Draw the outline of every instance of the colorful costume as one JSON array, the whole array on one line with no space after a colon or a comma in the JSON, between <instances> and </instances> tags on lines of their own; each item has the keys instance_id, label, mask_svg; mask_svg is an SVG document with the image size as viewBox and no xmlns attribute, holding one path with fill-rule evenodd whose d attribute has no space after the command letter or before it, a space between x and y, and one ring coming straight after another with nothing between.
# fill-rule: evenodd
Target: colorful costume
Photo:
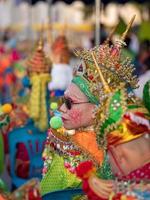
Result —
<instances>
[{"instance_id":1,"label":"colorful costume","mask_svg":"<svg viewBox=\"0 0 150 200\"><path fill-rule=\"evenodd\" d=\"M81 181L76 177L75 170L78 165L84 160L94 158L96 165L100 165L103 159L103 153L97 148L96 143L96 138L94 133L89 129L82 131L78 131L74 134L74 130L68 131L63 128L64 127L59 128L56 119L53 124L52 121L55 117L53 117L50 122L51 127L48 131L48 135L45 147L43 154L44 163L43 174L43 178L41 184L42 195L55 191L68 189L71 188L75 189L81 186ZM72 144L70 137L65 136L69 134L73 134L74 141L79 145L82 139L82 147L84 146L84 151L82 150L83 148L77 148L77 146ZM56 115L58 116L59 113L55 111ZM85 142L83 145L83 138ZM58 119L61 117L56 117Z\"/></svg>"},{"instance_id":2,"label":"colorful costume","mask_svg":"<svg viewBox=\"0 0 150 200\"><path fill-rule=\"evenodd\" d=\"M52 130L49 130L44 152L43 153L44 164L43 173L43 178L41 182L41 185L42 195L46 194L50 192L67 189L68 188L76 188L80 186L80 180L76 177L75 172L75 168L81 160L83 160L82 156L80 155L80 151L70 142L66 140L66 138L62 135L63 134L59 135L61 133L55 131L51 129Z\"/></svg>"},{"instance_id":3,"label":"colorful costume","mask_svg":"<svg viewBox=\"0 0 150 200\"><path fill-rule=\"evenodd\" d=\"M45 56L43 49L43 42L42 38L41 38L38 43L37 47L31 58L29 58L27 63L28 65L28 69L30 76L30 80L32 88L30 96L29 109L29 115L34 121L36 126L42 131L43 131L47 130L48 126L48 114L47 109L48 111L47 104L47 83L49 82L50 78L49 71L50 73L50 62Z\"/></svg>"},{"instance_id":4,"label":"colorful costume","mask_svg":"<svg viewBox=\"0 0 150 200\"><path fill-rule=\"evenodd\" d=\"M47 84L50 79L50 75L49 73L51 64L49 60L46 57L43 50L43 46L44 46L42 37L40 38L36 47L35 46L35 50L31 56L27 61L28 71L30 78L30 79L29 83L31 87L31 91L30 96L28 107L28 114L34 122L34 126L36 127L45 134L46 129L47 131L48 125L49 116L48 109L48 105L47 98L48 100ZM29 157L27 149L24 143L19 143L16 155L17 163L17 175L22 178L28 178L30 162L29 161ZM27 120L26 115L24 115L20 113L21 117L21 120L17 118L17 125L22 125L28 126L28 124L26 124ZM16 113L19 115L19 112Z\"/></svg>"},{"instance_id":5,"label":"colorful costume","mask_svg":"<svg viewBox=\"0 0 150 200\"><path fill-rule=\"evenodd\" d=\"M77 51L76 54L83 60L83 64L79 66L76 72L76 76L74 77L72 82L77 85L80 90L87 96L89 101L98 106L95 110L95 122L94 128L96 135L97 144L100 149L103 149L105 156L104 161L100 169L100 177L101 183L99 184L100 190L98 189L92 190L97 187L92 185L92 177L94 176L95 170L92 163L88 161L81 163L77 168L77 174L83 181L83 190L87 193L88 199L98 200L103 199L108 199L107 194L113 192L113 182L111 181L115 176L122 180L139 180L150 179L149 166L150 165L149 161L150 157L148 149L149 148L148 144L150 131L149 114L148 112L140 102L135 99L133 95L127 93L126 87L135 88L137 87L137 79L132 75L133 67L129 59L122 60L121 53L121 49L124 44L125 37L134 19L134 17L119 41L117 41L115 45L111 47L106 43L91 50ZM147 154L144 158L133 154L134 151L130 146L133 142L133 148L142 150L141 144L145 141ZM119 153L123 153L124 157L118 156ZM133 164L130 167L125 165L127 163ZM132 162L135 156L136 156L134 165ZM82 140L80 140L80 147L82 147ZM75 144L77 142L72 140ZM116 152L118 148L120 151ZM139 162L136 161L140 158ZM104 178L109 180L103 180ZM131 148L131 151L128 150ZM114 199L118 197L114 197ZM125 160L118 160L123 159Z\"/></svg>"},{"instance_id":6,"label":"colorful costume","mask_svg":"<svg viewBox=\"0 0 150 200\"><path fill-rule=\"evenodd\" d=\"M69 154L71 145L73 143L72 149L78 151L83 157L77 165L74 171L76 172L79 178L83 180L83 189L86 194L86 197L78 197L75 199L84 199L99 200L111 198L116 199L121 199L122 194L118 193L120 190L121 183L129 180L133 180L139 181L144 178L149 180L149 156L148 145L150 129L149 119L149 113L140 102L135 99L133 95L127 93L126 87L137 88L137 78L132 75L133 67L129 59L122 60L121 53L121 49L124 44L125 37L133 21L133 18L127 29L120 39L114 46L110 47L109 46L107 41L102 45L91 50L77 51L75 52L84 62L77 68L76 73L72 81L72 85L74 84L85 95L87 100L79 102L73 99L74 95L70 100L69 92L65 93L66 101L63 108L61 108L64 116L64 126L66 121L70 121L69 116L76 118L72 115L70 113L78 109L78 105L85 104L91 104L95 106L94 114L95 118L94 125L91 130L77 130L74 135L69 135L61 130L58 132L49 131L47 142L47 151L44 157L46 159L44 171L47 173L41 183L44 190L44 183L45 181L45 186L50 184L46 179L51 179L51 177L56 177L53 163L59 164L54 161L51 152L56 151L62 156L64 160L60 159L63 167L65 159ZM65 189L64 185L68 177L62 176L67 178L63 183L57 182L56 188L51 188L56 190ZM115 181L120 185L115 187L115 182L112 180L116 177L123 182ZM141 153L148 151L144 156L140 157ZM72 169L67 162L68 170ZM140 151L140 155L137 155L136 150ZM96 181L96 187L93 181L94 177ZM85 160L84 154L89 155ZM62 168L59 174L64 173ZM124 165L129 162L130 166ZM100 169L96 170L97 164ZM61 138L67 135L67 138ZM121 153L121 156L115 156ZM136 190L135 184L133 188ZM135 164L133 161L135 158ZM54 170L50 172L50 169Z\"/></svg>"}]
</instances>

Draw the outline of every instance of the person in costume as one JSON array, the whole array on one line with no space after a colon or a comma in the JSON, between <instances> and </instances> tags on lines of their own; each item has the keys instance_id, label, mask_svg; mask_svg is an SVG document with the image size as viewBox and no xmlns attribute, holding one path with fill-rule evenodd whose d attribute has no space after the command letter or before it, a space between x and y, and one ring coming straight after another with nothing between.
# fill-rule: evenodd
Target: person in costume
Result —
<instances>
[{"instance_id":1,"label":"person in costume","mask_svg":"<svg viewBox=\"0 0 150 200\"><path fill-rule=\"evenodd\" d=\"M44 48L44 44L42 36L41 37L38 42L37 46L35 50L27 62L28 69L30 80L29 84L31 87L31 91L29 103L29 116L34 120L35 124L36 127L43 131L47 130L48 126L48 118L49 120L48 111L48 102L47 104L48 94L47 85L50 80L50 76L49 71L50 73L51 64L50 60L46 57L43 48Z\"/></svg>"},{"instance_id":2,"label":"person in costume","mask_svg":"<svg viewBox=\"0 0 150 200\"><path fill-rule=\"evenodd\" d=\"M77 104L81 112L77 112L73 109L69 116L70 120L66 121L64 115L62 118L63 122L65 119L65 128L61 127L62 123L58 115L56 111L57 107L56 103L53 103L52 109L56 114L57 116L51 119L50 123L51 127L48 131L48 135L43 155L44 163L43 174L43 178L41 184L42 195L55 191L68 189L69 188L75 189L81 185L81 181L76 177L75 172L75 168L84 160L88 160L92 159L96 166L101 166L103 159L103 152L98 147L96 143L96 137L93 126L89 126L92 124L92 119L94 119L94 110L98 102L95 97L91 94L90 102L86 95L80 91L74 83L71 83L67 91L69 91L68 95L72 95L72 99L64 99L69 110L71 106L73 100L76 101L72 104ZM76 140L76 144L72 144L69 135L72 135L71 139ZM85 92L89 93L88 88L82 88ZM65 92L65 97L67 97L67 92ZM68 129L78 129L76 130L66 130ZM106 43L110 40L108 39ZM80 127L84 127L83 129Z\"/></svg>"},{"instance_id":3,"label":"person in costume","mask_svg":"<svg viewBox=\"0 0 150 200\"><path fill-rule=\"evenodd\" d=\"M50 83L49 81L48 87L51 92L53 92L56 97L63 96L64 94L64 92L70 83L72 79L73 75L73 71L70 65L69 66L70 58L70 53L67 40L65 36L63 34L57 37L52 45L51 49L52 53L51 58L52 56L52 62L53 62L51 75L52 79Z\"/></svg>"},{"instance_id":4,"label":"person in costume","mask_svg":"<svg viewBox=\"0 0 150 200\"><path fill-rule=\"evenodd\" d=\"M89 129L82 131L83 130L77 131L81 133L79 134L87 135L87 138L85 138L86 142L85 143L85 149L87 149L88 151L89 146L87 145L91 145L90 151L84 152L70 141L69 135L70 135L74 134L74 130L67 130L62 127L60 128L59 124L60 117L55 116L57 117L56 118L52 117L50 121L51 127L48 131L48 134L45 146L45 149L43 153L44 164L43 173L43 178L41 182L41 187L42 195L55 191L68 189L71 188L73 189L81 187L81 183L80 179L76 177L75 170L78 165L84 160L91 159L89 158L94 157L94 159L93 159L95 163L100 164L102 160L103 156L103 153L97 148L96 143L96 139L95 141L93 130L89 128ZM93 141L91 141L91 138L93 138Z\"/></svg>"},{"instance_id":5,"label":"person in costume","mask_svg":"<svg viewBox=\"0 0 150 200\"><path fill-rule=\"evenodd\" d=\"M49 63L45 57L43 50L43 44L41 40L40 40L36 49L32 56L33 56L29 61L29 72L31 76L31 81L32 85L30 103L30 111L37 115L36 122L36 126L38 126L38 128L44 132L47 129L48 125L47 103L46 100L47 84L50 80L49 67ZM29 120L29 116L25 113L24 106L20 105L15 98L15 102L13 105L14 110L11 114L10 118L10 122L6 133L5 136L6 141L4 145L5 149L6 150L8 154L8 146L7 137L9 133L9 131L13 131L13 129L18 128L21 132L24 131L22 127L23 126L28 126L27 121ZM29 166L30 166L28 150L25 145L24 143L20 143L17 145L16 160L15 164L16 172L17 176L27 179L29 176ZM36 101L33 102L32 100L34 97L34 93ZM43 133L46 137L46 133L47 132ZM38 99L36 95L36 94L38 93ZM37 110L38 108L38 113L36 112ZM3 159L3 157L0 158L1 159ZM33 108L34 105L34 110ZM8 166L9 168L9 163Z\"/></svg>"},{"instance_id":6,"label":"person in costume","mask_svg":"<svg viewBox=\"0 0 150 200\"><path fill-rule=\"evenodd\" d=\"M69 87L69 90L80 108L80 112L85 114L83 117L79 119L81 113L77 116L75 112L73 111L72 117L69 118L73 119L68 121L68 127L65 122L65 129L60 127L62 126L57 125L57 120L51 119L50 123L51 127L48 132L48 135L43 156L44 160L43 177L41 184L42 193L43 195L53 191L64 190L68 188L75 188L80 186L80 180L76 178L75 173L75 168L84 160L92 159L96 165L96 166L100 166L103 160L103 151L99 150L96 142L96 137L93 126L90 126L91 122L91 115L94 120L94 110L96 106L95 103L96 101L94 96L92 94L91 101L93 106L89 107L88 99L80 90L76 88L74 83L74 87L72 87L72 83ZM69 135L72 135L73 139L76 138L76 144L73 145L71 141ZM70 108L71 100L64 99L69 107ZM76 131L73 130L69 131L66 129L71 129L77 129ZM78 129L77 128L85 127L82 129ZM79 106L78 102L82 102ZM106 42L109 42L109 38ZM84 106L84 102L88 102L85 104ZM88 109L88 115L86 112ZM66 120L63 117L62 120ZM74 153L70 153L71 150ZM68 136L66 139L66 134Z\"/></svg>"},{"instance_id":7,"label":"person in costume","mask_svg":"<svg viewBox=\"0 0 150 200\"><path fill-rule=\"evenodd\" d=\"M27 111L23 109L26 109L22 106L21 108L18 104L16 107L16 113L14 113L13 118L16 119L16 117L20 117L22 119L17 119L17 123L13 123L16 121L12 121L12 127L17 126L19 129L19 126L28 126L28 121L30 117L33 120L34 124L33 126L37 127L42 133L42 134L46 134L45 130L46 131L48 127L49 114L48 111L48 98L47 85L50 79L50 73L49 75L50 67L50 62L46 57L43 48L44 44L43 43L43 39L44 38L40 37L33 53L27 60L29 78L25 77L26 81L25 81L27 86L30 87L30 93ZM24 143L19 143L17 147L16 160L16 172L19 177L26 179L29 177L29 166L30 168L29 156L28 151ZM24 112L26 111L27 113Z\"/></svg>"},{"instance_id":8,"label":"person in costume","mask_svg":"<svg viewBox=\"0 0 150 200\"><path fill-rule=\"evenodd\" d=\"M149 180L150 176L149 170L150 166L150 132L149 113L141 102L137 100L131 95L127 93L126 87L137 88L137 81L136 77L132 76L133 67L129 59L122 60L121 53L121 49L124 44L125 37L134 19L133 18L119 41L118 41L111 48L107 43L88 51L77 51L76 54L83 60L83 64L79 66L76 75L73 79L64 96L65 102L60 109L64 126L67 129L78 129L81 127L85 128L93 126L93 130L98 149L103 149L104 154L104 158L103 162L100 166L99 175L98 179L92 162L89 161L83 162L76 168L77 174L83 181L83 189L87 195L88 199L98 200L103 199L109 199L110 195L114 189L115 183L112 178L116 177L120 180L128 180L132 181ZM78 146L83 150L89 151L90 147L90 142L86 150L84 146L86 135L76 133L70 137L72 142Z\"/></svg>"}]
</instances>

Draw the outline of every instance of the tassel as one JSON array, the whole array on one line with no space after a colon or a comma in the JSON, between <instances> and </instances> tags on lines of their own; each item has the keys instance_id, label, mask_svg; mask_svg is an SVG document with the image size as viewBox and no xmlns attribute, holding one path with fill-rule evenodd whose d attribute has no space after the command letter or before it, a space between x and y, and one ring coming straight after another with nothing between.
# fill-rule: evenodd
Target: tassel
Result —
<instances>
[{"instance_id":1,"label":"tassel","mask_svg":"<svg viewBox=\"0 0 150 200\"><path fill-rule=\"evenodd\" d=\"M30 97L29 108L29 114L31 118L35 121L38 120L40 113L40 80L38 75L33 75L31 78L32 89Z\"/></svg>"}]
</instances>

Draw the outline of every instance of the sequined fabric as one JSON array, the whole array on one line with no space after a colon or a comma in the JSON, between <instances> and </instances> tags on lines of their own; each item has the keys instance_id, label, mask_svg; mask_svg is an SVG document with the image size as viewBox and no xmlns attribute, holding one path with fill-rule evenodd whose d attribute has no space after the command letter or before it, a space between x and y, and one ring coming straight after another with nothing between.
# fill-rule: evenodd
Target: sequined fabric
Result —
<instances>
[{"instance_id":1,"label":"sequined fabric","mask_svg":"<svg viewBox=\"0 0 150 200\"><path fill-rule=\"evenodd\" d=\"M47 173L46 174L43 178L41 182L41 189L42 195L46 194L53 191L62 190L68 188L75 188L80 186L80 181L75 175L71 173L65 168L64 163L64 159L58 155L56 154L54 154L52 162L49 168Z\"/></svg>"}]
</instances>

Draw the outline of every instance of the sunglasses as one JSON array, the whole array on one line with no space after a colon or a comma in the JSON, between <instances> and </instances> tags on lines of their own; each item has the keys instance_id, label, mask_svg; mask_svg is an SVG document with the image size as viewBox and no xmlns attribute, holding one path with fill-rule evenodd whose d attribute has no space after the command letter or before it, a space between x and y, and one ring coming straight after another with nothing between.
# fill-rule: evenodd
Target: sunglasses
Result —
<instances>
[{"instance_id":1,"label":"sunglasses","mask_svg":"<svg viewBox=\"0 0 150 200\"><path fill-rule=\"evenodd\" d=\"M76 103L72 101L72 99L64 97L63 98L63 102L68 110L71 110L72 106L72 105L76 104L74 105L79 104L83 104L88 103L90 102L80 102Z\"/></svg>"}]
</instances>

